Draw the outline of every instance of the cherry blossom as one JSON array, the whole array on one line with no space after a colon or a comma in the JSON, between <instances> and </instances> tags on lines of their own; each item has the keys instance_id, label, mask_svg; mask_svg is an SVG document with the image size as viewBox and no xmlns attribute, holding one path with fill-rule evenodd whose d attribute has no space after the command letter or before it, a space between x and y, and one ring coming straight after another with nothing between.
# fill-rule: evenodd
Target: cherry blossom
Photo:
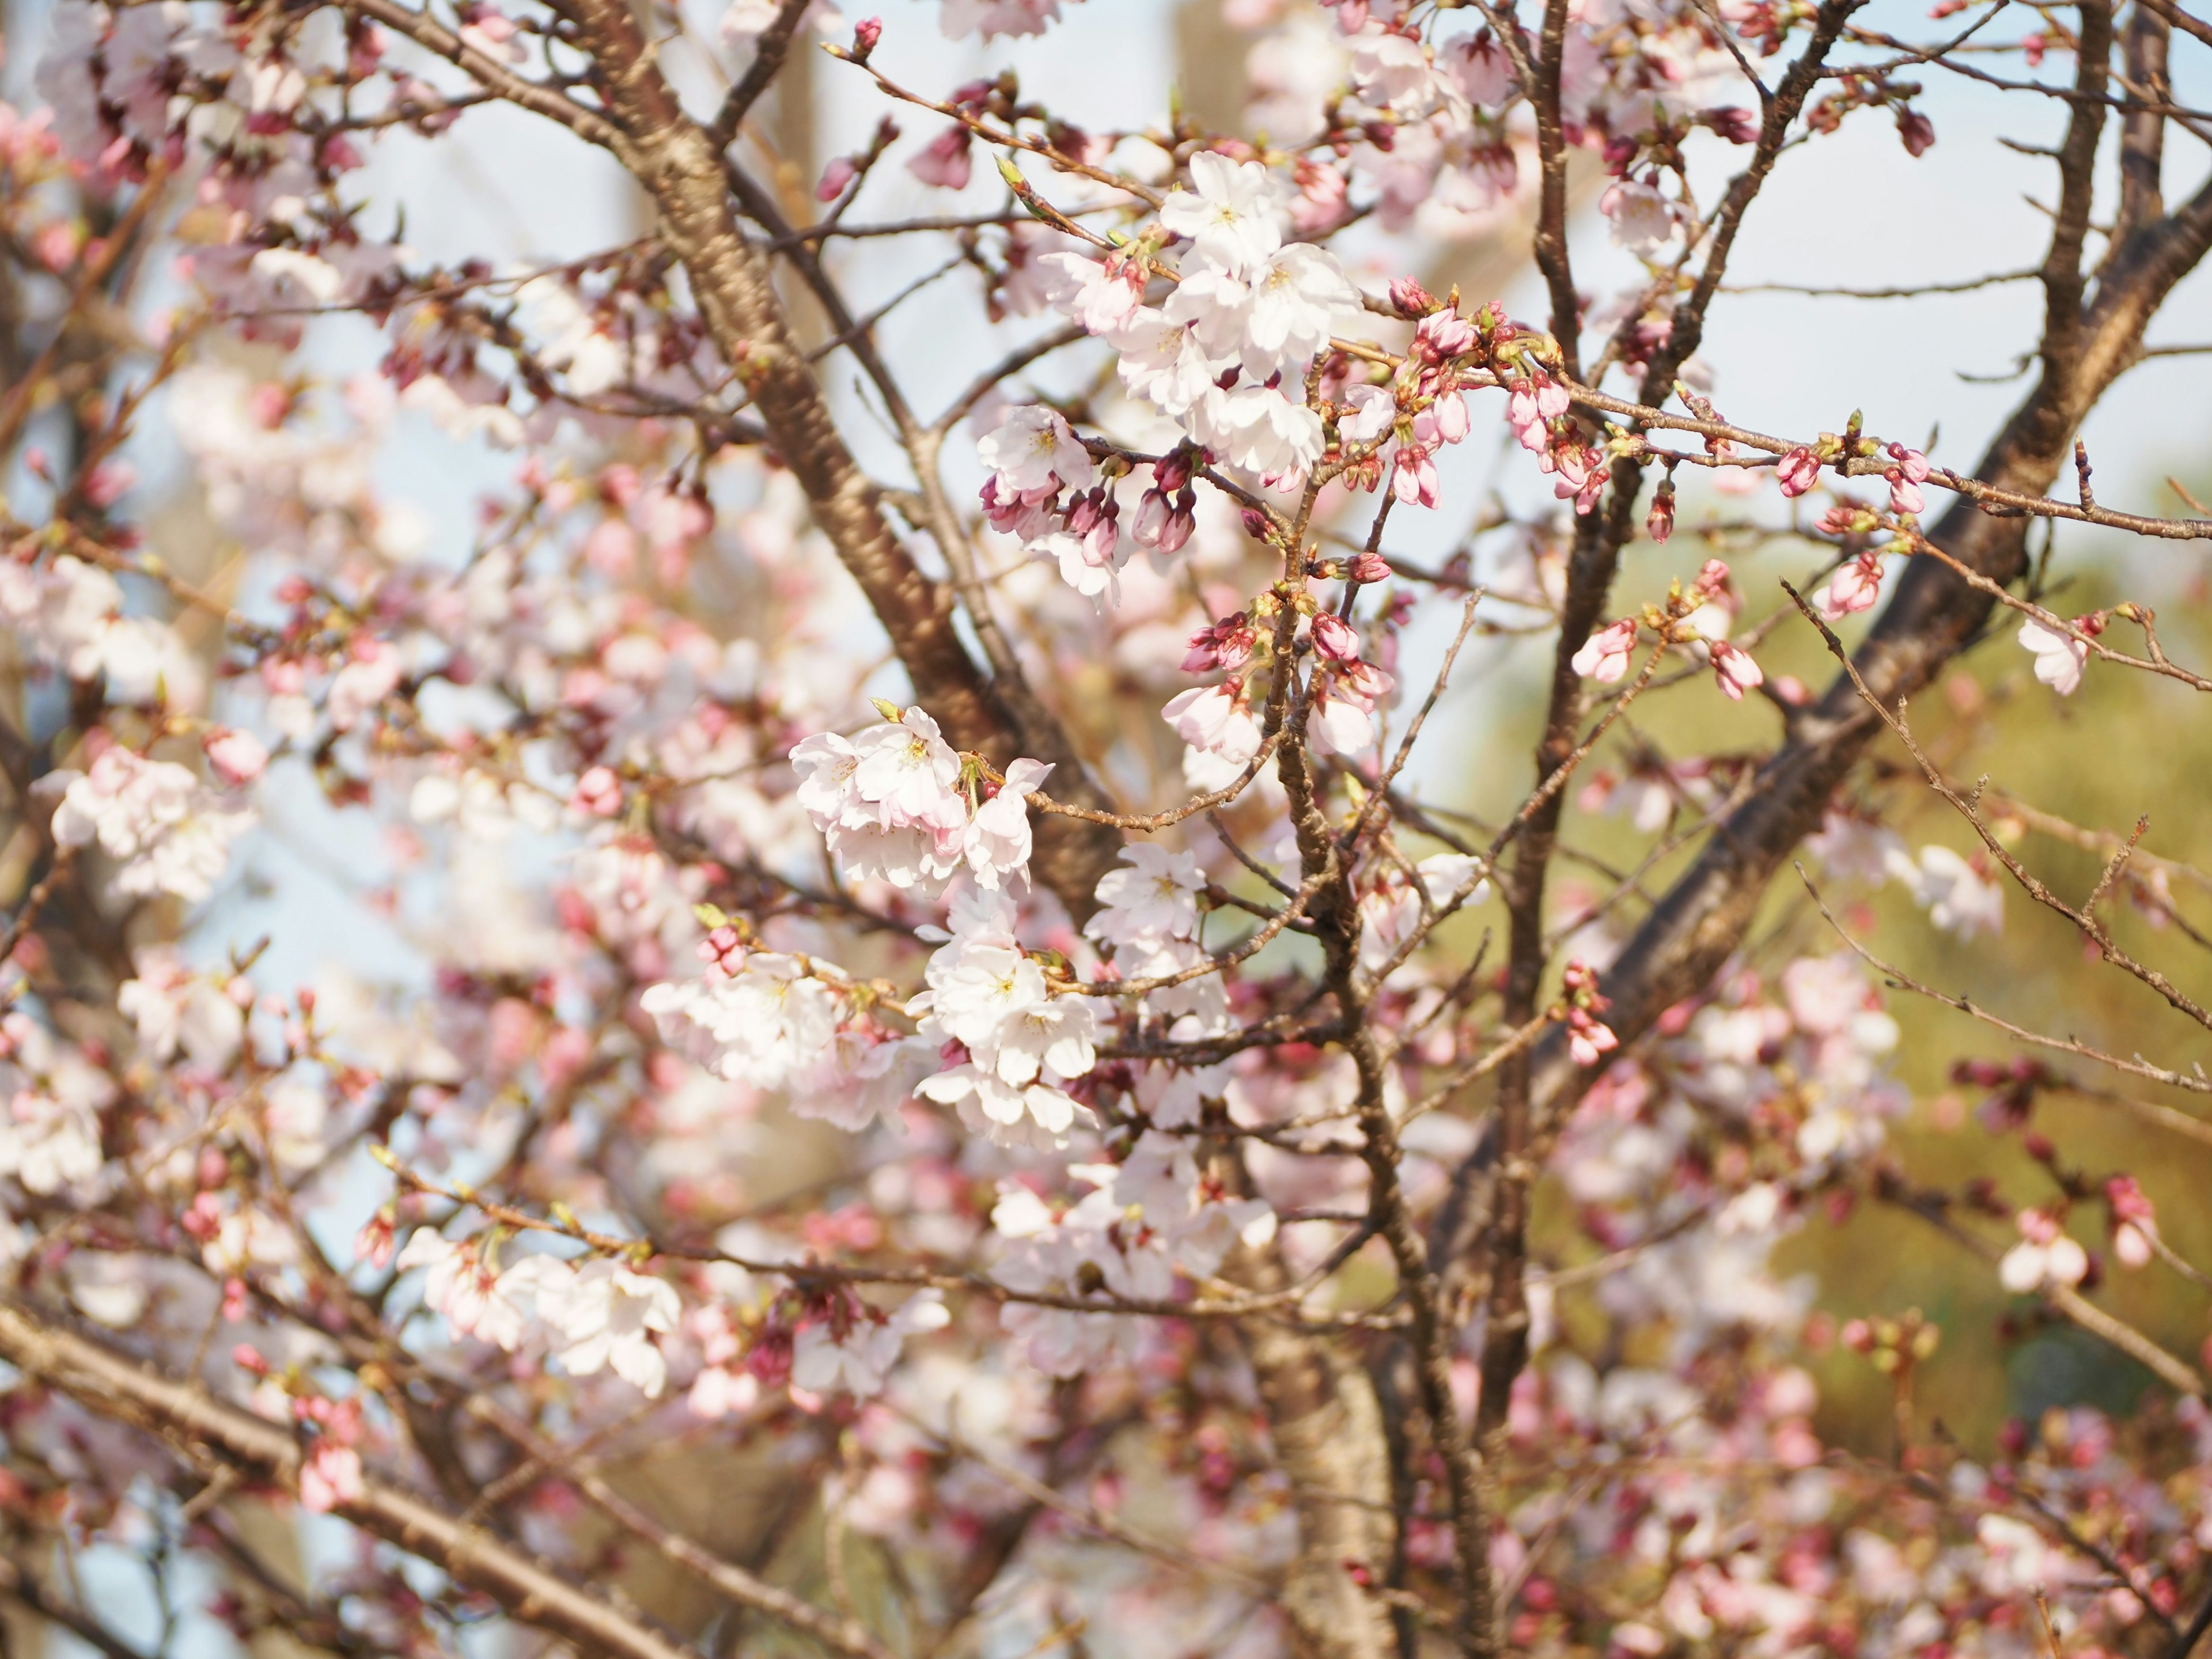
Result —
<instances>
[{"instance_id":1,"label":"cherry blossom","mask_svg":"<svg viewBox=\"0 0 2212 1659\"><path fill-rule=\"evenodd\" d=\"M1059 487L1082 489L1089 486L1096 472L1090 458L1062 416L1041 404L1011 409L997 428L977 441L978 454L986 467L991 470L1003 495L1014 495Z\"/></svg>"},{"instance_id":2,"label":"cherry blossom","mask_svg":"<svg viewBox=\"0 0 2212 1659\"><path fill-rule=\"evenodd\" d=\"M1879 555L1871 552L1861 555L1843 565L1812 596L1814 603L1831 622L1872 607L1879 597L1883 572Z\"/></svg>"},{"instance_id":3,"label":"cherry blossom","mask_svg":"<svg viewBox=\"0 0 2212 1659\"><path fill-rule=\"evenodd\" d=\"M1195 256L1233 276L1243 276L1280 247L1288 192L1282 181L1257 161L1236 161L1215 150L1201 150L1189 159L1190 188L1172 191L1160 208L1160 222L1165 229L1192 242Z\"/></svg>"},{"instance_id":4,"label":"cherry blossom","mask_svg":"<svg viewBox=\"0 0 2212 1659\"><path fill-rule=\"evenodd\" d=\"M908 1338L944 1328L951 1317L939 1291L926 1289L908 1298L886 1317L872 1309L845 1317L848 1328L841 1333L835 1321L812 1322L800 1328L794 1340L791 1377L793 1385L817 1394L844 1393L866 1397L881 1393Z\"/></svg>"},{"instance_id":5,"label":"cherry blossom","mask_svg":"<svg viewBox=\"0 0 2212 1659\"><path fill-rule=\"evenodd\" d=\"M1974 658L2006 609L2043 682L2069 696L2114 617L2184 718L2193 589L2049 524L2185 543L2134 439L2174 412L2112 367L2189 333L2191 176L2138 98L2116 149L2110 90L2158 82L2157 19L1859 24L1767 0L1585 0L1540 15L1394 0L1178 0L1170 30L1074 0L938 0L929 14L720 0L673 54L620 7L213 10L59 0L0 120L7 393L0 1036L0 1502L15 1554L159 1587L187 1645L329 1618L381 1653L581 1644L628 1659L663 1654L661 1567L739 1599L757 1644L1041 1654L1060 1646L1370 1659L1411 1638L1526 1654L2124 1655L2204 1622L2212 1440L2197 1335L2162 1299L2197 1293L2174 1114L2076 1109L2185 1067L2097 979L2183 985L2171 951L2202 925L2170 811L2106 734L2128 698L2040 704ZM1814 287L1784 222L1825 154L1893 210L1960 88L2043 105L2069 187L2014 213L2051 303L1975 319L2044 372L1997 389L1978 483L1891 433L1934 431L1922 300L1875 313ZM1996 974L2007 881L2100 847L2157 808L2037 985ZM1929 789L1781 584L1871 630L1856 665L1965 793ZM239 1565L238 1495L319 1521L284 1587ZM1743 350L1748 305L1822 349L1841 430L1808 431L1787 354ZM96 1647L152 1626L48 1572L33 1588ZM1871 291L1926 289L1927 238L1859 237ZM731 1469L774 1537L717 1537L694 1500ZM2143 1398L2108 1415L2071 1346L2126 1352ZM2109 607L2064 624L2029 601L2073 580ZM492 187L512 224L449 210L463 175ZM465 1528L393 1522L418 1497Z\"/></svg>"},{"instance_id":6,"label":"cherry blossom","mask_svg":"<svg viewBox=\"0 0 2212 1659\"><path fill-rule=\"evenodd\" d=\"M610 1259L594 1258L565 1276L551 1277L534 1289L537 1316L553 1328L556 1353L566 1371L580 1377L607 1368L652 1399L665 1389L668 1371L654 1336L674 1329L682 1305L673 1287L658 1277L640 1273ZM549 1259L540 1256L526 1260L542 1263Z\"/></svg>"},{"instance_id":7,"label":"cherry blossom","mask_svg":"<svg viewBox=\"0 0 2212 1659\"><path fill-rule=\"evenodd\" d=\"M1239 766L1253 759L1262 744L1259 726L1249 712L1241 684L1232 682L1209 688L1194 688L1177 694L1163 708L1162 715L1186 743Z\"/></svg>"},{"instance_id":8,"label":"cherry blossom","mask_svg":"<svg viewBox=\"0 0 2212 1659\"><path fill-rule=\"evenodd\" d=\"M44 1195L91 1179L103 1164L98 1122L88 1103L46 1097L25 1089L15 1091L0 1118L0 1176L12 1176L27 1192Z\"/></svg>"},{"instance_id":9,"label":"cherry blossom","mask_svg":"<svg viewBox=\"0 0 2212 1659\"><path fill-rule=\"evenodd\" d=\"M2005 1254L1999 1262L1999 1279L2006 1290L2017 1293L2031 1292L2048 1285L2070 1286L2079 1284L2088 1271L2088 1257L2080 1244L2060 1231L2057 1220L2044 1211L2023 1210L2017 1218L2021 1240Z\"/></svg>"},{"instance_id":10,"label":"cherry blossom","mask_svg":"<svg viewBox=\"0 0 2212 1659\"><path fill-rule=\"evenodd\" d=\"M1960 854L1937 844L1921 848L1916 860L1899 849L1892 851L1889 866L1893 875L1910 888L1915 901L1927 909L1936 926L1966 939L1981 932L1998 933L2002 926L2002 890Z\"/></svg>"},{"instance_id":11,"label":"cherry blossom","mask_svg":"<svg viewBox=\"0 0 2212 1659\"><path fill-rule=\"evenodd\" d=\"M86 774L70 778L53 817L53 835L64 846L95 843L118 864L115 883L118 891L141 896L167 892L192 903L209 897L229 864L231 843L253 826L257 816L207 789L188 769L173 762L151 761L117 744L102 750Z\"/></svg>"},{"instance_id":12,"label":"cherry blossom","mask_svg":"<svg viewBox=\"0 0 2212 1659\"><path fill-rule=\"evenodd\" d=\"M1196 856L1188 852L1174 852L1154 842L1139 842L1121 848L1119 857L1125 867L1109 871L1097 881L1096 896L1102 908L1085 924L1086 935L1121 945L1146 937L1190 938L1198 922L1197 893L1204 880Z\"/></svg>"},{"instance_id":13,"label":"cherry blossom","mask_svg":"<svg viewBox=\"0 0 2212 1659\"><path fill-rule=\"evenodd\" d=\"M978 884L994 890L1003 883L1025 878L1033 843L1026 795L1040 788L1054 768L1034 760L1018 759L1008 765L998 794L975 810L963 840L963 855Z\"/></svg>"},{"instance_id":14,"label":"cherry blossom","mask_svg":"<svg viewBox=\"0 0 2212 1659\"><path fill-rule=\"evenodd\" d=\"M2034 659L2036 678L2063 696L2072 695L2081 684L2090 649L2085 641L2060 632L2032 617L2023 622L2016 634L2020 642ZM2073 624L2077 630L2086 633L2095 631L2085 625L2093 618L2080 618Z\"/></svg>"},{"instance_id":15,"label":"cherry blossom","mask_svg":"<svg viewBox=\"0 0 2212 1659\"><path fill-rule=\"evenodd\" d=\"M1576 653L1571 662L1577 672L1605 684L1616 683L1626 675L1637 636L1637 625L1632 620L1622 619L1611 623L1589 637Z\"/></svg>"}]
</instances>

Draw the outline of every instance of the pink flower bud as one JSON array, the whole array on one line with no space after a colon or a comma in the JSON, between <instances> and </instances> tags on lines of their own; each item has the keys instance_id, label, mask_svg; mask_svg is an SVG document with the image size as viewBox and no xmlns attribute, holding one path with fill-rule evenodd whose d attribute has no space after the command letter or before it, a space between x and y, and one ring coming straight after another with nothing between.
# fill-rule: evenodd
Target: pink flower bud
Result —
<instances>
[{"instance_id":1,"label":"pink flower bud","mask_svg":"<svg viewBox=\"0 0 2212 1659\"><path fill-rule=\"evenodd\" d=\"M972 134L966 126L955 125L945 129L935 140L908 161L908 170L924 183L957 191L966 186L973 174L970 154Z\"/></svg>"},{"instance_id":2,"label":"pink flower bud","mask_svg":"<svg viewBox=\"0 0 2212 1659\"><path fill-rule=\"evenodd\" d=\"M1188 541L1195 531L1194 492L1187 486L1177 495L1173 508L1160 528L1157 541L1152 544L1159 554L1169 556L1180 550Z\"/></svg>"},{"instance_id":3,"label":"pink flower bud","mask_svg":"<svg viewBox=\"0 0 2212 1659\"><path fill-rule=\"evenodd\" d=\"M832 160L824 169L815 192L817 200L826 204L838 199L857 175L859 169L854 161L850 156L840 156Z\"/></svg>"},{"instance_id":4,"label":"pink flower bud","mask_svg":"<svg viewBox=\"0 0 2212 1659\"><path fill-rule=\"evenodd\" d=\"M1360 583L1375 583L1388 580L1392 573L1389 563L1378 551L1363 551L1352 563L1347 572L1348 580Z\"/></svg>"},{"instance_id":5,"label":"pink flower bud","mask_svg":"<svg viewBox=\"0 0 2212 1659\"><path fill-rule=\"evenodd\" d=\"M1838 569L1814 596L1815 605L1830 622L1869 609L1877 601L1882 576L1881 561L1878 554L1869 550Z\"/></svg>"},{"instance_id":6,"label":"pink flower bud","mask_svg":"<svg viewBox=\"0 0 2212 1659\"><path fill-rule=\"evenodd\" d=\"M2142 1223L2154 1221L2154 1207L2135 1178L2128 1176L2117 1176L2108 1180L2106 1185L2106 1200L2114 1218L2119 1222Z\"/></svg>"},{"instance_id":7,"label":"pink flower bud","mask_svg":"<svg viewBox=\"0 0 2212 1659\"><path fill-rule=\"evenodd\" d=\"M1905 476L1901 469L1893 467L1885 473L1891 492L1891 510L1901 515L1917 514L1925 510L1924 497L1917 484Z\"/></svg>"},{"instance_id":8,"label":"pink flower bud","mask_svg":"<svg viewBox=\"0 0 2212 1659\"><path fill-rule=\"evenodd\" d=\"M1315 647L1322 655L1339 663L1347 663L1358 660L1359 654L1359 641L1356 630L1334 612L1323 612L1315 617L1311 627L1311 636Z\"/></svg>"},{"instance_id":9,"label":"pink flower bud","mask_svg":"<svg viewBox=\"0 0 2212 1659\"><path fill-rule=\"evenodd\" d=\"M1611 1029L1581 1008L1571 1008L1568 1014L1571 1055L1578 1066L1591 1066L1599 1064L1604 1055L1619 1048L1618 1037Z\"/></svg>"},{"instance_id":10,"label":"pink flower bud","mask_svg":"<svg viewBox=\"0 0 2212 1659\"><path fill-rule=\"evenodd\" d=\"M855 24L851 58L855 64L865 64L880 40L884 26L881 18L869 16Z\"/></svg>"},{"instance_id":11,"label":"pink flower bud","mask_svg":"<svg viewBox=\"0 0 2212 1659\"><path fill-rule=\"evenodd\" d=\"M103 510L114 505L137 480L137 470L126 462L111 462L96 465L82 479L81 490L87 501L94 507Z\"/></svg>"},{"instance_id":12,"label":"pink flower bud","mask_svg":"<svg viewBox=\"0 0 2212 1659\"><path fill-rule=\"evenodd\" d=\"M1936 142L1936 133L1931 121L1923 114L1908 109L1899 108L1896 118L1900 139L1909 154L1916 158L1925 153Z\"/></svg>"},{"instance_id":13,"label":"pink flower bud","mask_svg":"<svg viewBox=\"0 0 2212 1659\"><path fill-rule=\"evenodd\" d=\"M715 928L695 949L695 955L705 964L702 977L710 982L733 977L743 964L745 951L742 939L734 927L726 925Z\"/></svg>"},{"instance_id":14,"label":"pink flower bud","mask_svg":"<svg viewBox=\"0 0 2212 1659\"><path fill-rule=\"evenodd\" d=\"M203 741L211 767L223 781L234 787L242 787L256 780L265 769L269 757L266 749L252 734L235 728L222 728L210 733Z\"/></svg>"},{"instance_id":15,"label":"pink flower bud","mask_svg":"<svg viewBox=\"0 0 2212 1659\"><path fill-rule=\"evenodd\" d=\"M1208 627L1199 629L1189 637L1189 649L1182 665L1185 672L1196 673L1241 668L1250 658L1257 640L1249 617L1241 611L1222 618Z\"/></svg>"},{"instance_id":16,"label":"pink flower bud","mask_svg":"<svg viewBox=\"0 0 2212 1659\"><path fill-rule=\"evenodd\" d=\"M1431 418L1436 435L1444 444L1455 444L1465 439L1470 428L1470 417L1465 398L1455 386L1441 395L1427 413Z\"/></svg>"},{"instance_id":17,"label":"pink flower bud","mask_svg":"<svg viewBox=\"0 0 2212 1659\"><path fill-rule=\"evenodd\" d=\"M1655 543L1664 544L1671 535L1675 519L1675 492L1671 480L1666 480L1658 486L1647 520L1647 533Z\"/></svg>"},{"instance_id":18,"label":"pink flower bud","mask_svg":"<svg viewBox=\"0 0 2212 1659\"><path fill-rule=\"evenodd\" d=\"M1401 276L1392 280L1389 289L1389 296L1392 304L1401 315L1410 319L1424 318L1442 308L1441 302L1428 292L1419 281L1410 276Z\"/></svg>"},{"instance_id":19,"label":"pink flower bud","mask_svg":"<svg viewBox=\"0 0 2212 1659\"><path fill-rule=\"evenodd\" d=\"M1811 449L1800 446L1782 457L1777 466L1777 473L1783 495L1794 498L1809 491L1817 482L1820 466L1820 459Z\"/></svg>"},{"instance_id":20,"label":"pink flower bud","mask_svg":"<svg viewBox=\"0 0 2212 1659\"><path fill-rule=\"evenodd\" d=\"M1711 131L1729 142L1740 144L1756 143L1759 130L1759 123L1749 112L1741 107L1730 106L1715 109L1707 112L1705 118Z\"/></svg>"},{"instance_id":21,"label":"pink flower bud","mask_svg":"<svg viewBox=\"0 0 2212 1659\"><path fill-rule=\"evenodd\" d=\"M1438 503L1440 480L1430 450L1402 444L1395 453L1392 483L1395 495L1402 505L1433 507Z\"/></svg>"},{"instance_id":22,"label":"pink flower bud","mask_svg":"<svg viewBox=\"0 0 2212 1659\"><path fill-rule=\"evenodd\" d=\"M1416 355L1430 363L1439 363L1474 350L1479 343L1479 337L1473 325L1452 311L1437 311L1423 318L1417 329L1413 348Z\"/></svg>"},{"instance_id":23,"label":"pink flower bud","mask_svg":"<svg viewBox=\"0 0 2212 1659\"><path fill-rule=\"evenodd\" d=\"M1726 641L1714 641L1710 647L1711 660L1720 690L1732 701L1740 702L1745 691L1762 685L1765 677L1762 670L1748 653Z\"/></svg>"},{"instance_id":24,"label":"pink flower bud","mask_svg":"<svg viewBox=\"0 0 2212 1659\"><path fill-rule=\"evenodd\" d=\"M600 765L589 768L580 778L568 802L571 808L581 813L604 817L613 817L619 813L622 805L622 793L618 777L609 767Z\"/></svg>"},{"instance_id":25,"label":"pink flower bud","mask_svg":"<svg viewBox=\"0 0 2212 1659\"><path fill-rule=\"evenodd\" d=\"M2122 1224L2113 1231L2113 1251L2123 1265L2131 1268L2139 1268L2148 1264L2154 1253L2150 1239L2142 1227L2134 1224Z\"/></svg>"},{"instance_id":26,"label":"pink flower bud","mask_svg":"<svg viewBox=\"0 0 2212 1659\"><path fill-rule=\"evenodd\" d=\"M1620 619L1589 637L1570 660L1576 672L1606 684L1616 682L1624 677L1636 641L1637 625L1632 619Z\"/></svg>"}]
</instances>

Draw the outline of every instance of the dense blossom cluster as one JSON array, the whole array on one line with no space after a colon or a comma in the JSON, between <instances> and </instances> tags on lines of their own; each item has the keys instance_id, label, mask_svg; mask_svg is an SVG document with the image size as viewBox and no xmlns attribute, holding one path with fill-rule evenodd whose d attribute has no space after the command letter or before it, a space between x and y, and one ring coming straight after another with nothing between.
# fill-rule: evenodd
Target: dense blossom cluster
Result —
<instances>
[{"instance_id":1,"label":"dense blossom cluster","mask_svg":"<svg viewBox=\"0 0 2212 1659\"><path fill-rule=\"evenodd\" d=\"M409 1656L479 1646L489 1615L629 1659L789 1635L830 1652L1475 1654L2133 1659L2186 1633L2212 1595L2212 1367L2146 1289L2207 1284L2164 1179L2038 1103L2078 1096L2201 1143L2203 1077L2073 1030L2045 1036L1897 966L2052 924L2183 1019L2212 1023L2140 940L2185 935L2186 863L1960 780L2008 683L1944 682L1950 729L1924 739L1912 696L1985 633L2045 711L2088 708L2131 668L2201 693L2132 601L2063 617L2026 531L2068 518L2194 538L2203 526L2100 510L2071 433L2154 313L2101 292L2204 254L2108 260L2089 326L2135 333L2044 343L2045 380L1977 474L1865 428L1768 438L1698 355L1741 219L1801 148L1882 111L1908 167L1935 141L1915 73L1949 62L1832 4L1648 0L1503 9L1386 0L1192 0L1211 40L1246 53L1240 131L1162 105L1085 131L1006 67L949 91L907 85L911 17L851 17L826 4L246 7L58 0L27 110L0 105L2 356L0 618L10 641L0 738L0 1595L52 1618L76 1551L137 1553L173 1623ZM410 246L414 161L476 131L489 102L605 153L652 202L638 239L558 264ZM2079 59L2049 295L2081 261L2114 49L2133 100L2166 84L2166 27L2138 5L1973 49ZM2104 1342L2154 1379L2131 1419L2039 1382L1953 1433L1921 1395L1991 1324L2007 1343ZM1941 1324L1820 1279L1816 1243L1878 1213L1961 1247ZM936 0L943 34L979 44L1126 27L1106 0ZM2064 1059L1965 1059L1926 1099L1900 994ZM1516 241L1533 220L1541 321L1419 274ZM263 1558L259 1516L291 1501L354 1532L306 1581ZM802 71L895 114L823 162ZM2141 102L2118 213L2138 238L2212 227L2144 194ZM2021 851L2031 830L2108 860L2083 898ZM1542 715L1532 775L1498 757L1532 687ZM1918 1175L1930 1123L1977 1148Z\"/></svg>"}]
</instances>

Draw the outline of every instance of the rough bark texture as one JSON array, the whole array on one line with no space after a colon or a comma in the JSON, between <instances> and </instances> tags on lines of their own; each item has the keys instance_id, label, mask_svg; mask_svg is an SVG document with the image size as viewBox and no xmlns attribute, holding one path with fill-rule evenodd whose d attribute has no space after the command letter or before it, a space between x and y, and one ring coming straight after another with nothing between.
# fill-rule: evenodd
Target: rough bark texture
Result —
<instances>
[{"instance_id":1,"label":"rough bark texture","mask_svg":"<svg viewBox=\"0 0 2212 1659\"><path fill-rule=\"evenodd\" d=\"M952 596L919 570L885 520L878 495L839 435L818 386L786 329L764 257L739 234L723 163L708 134L687 116L651 60L628 9L600 0L574 12L585 47L599 67L618 155L658 204L664 238L684 266L710 334L747 386L757 414L809 497L814 517L886 628L921 702L957 744L1005 760L1019 750L1063 769L1053 784L1083 777L1082 763L1057 732L1025 731L969 656L953 628ZM1389 1622L1346 1567L1348 1560L1382 1568L1389 1550L1388 1454L1366 1376L1323 1344L1275 1326L1257 1334L1249 1349L1285 1471L1299 1493L1302 1552L1283 1584L1284 1606L1312 1659L1379 1659L1392 1648ZM1069 819L1048 817L1038 828L1035 873L1079 917L1121 839Z\"/></svg>"},{"instance_id":2,"label":"rough bark texture","mask_svg":"<svg viewBox=\"0 0 2212 1659\"><path fill-rule=\"evenodd\" d=\"M791 335L765 254L747 243L739 229L724 164L712 136L687 113L657 67L631 10L622 5L592 3L573 12L615 129L610 146L655 203L663 238L683 266L708 334L744 386L779 455L806 493L813 518L885 629L919 702L934 716L952 744L1004 763L1020 752L1055 765L1054 787L1079 797L1088 774L1064 733L1022 697L1022 720L969 655L955 627L953 594L921 571L884 516L879 491L845 444L811 368ZM1079 916L1088 913L1092 889L1115 853L1094 827L1057 817L1038 825L1035 872Z\"/></svg>"},{"instance_id":3,"label":"rough bark texture","mask_svg":"<svg viewBox=\"0 0 2212 1659\"><path fill-rule=\"evenodd\" d=\"M1283 1579L1279 1600L1304 1659L1384 1659L1396 1651L1395 1632L1382 1604L1363 1588L1362 1578L1382 1583L1394 1548L1389 1450L1374 1389L1364 1372L1325 1345L1265 1319L1251 1322L1243 1340L1256 1377L1278 1460L1292 1485L1300 1528L1300 1552ZM1249 1252L1232 1274L1250 1290L1265 1295L1283 1288L1280 1267L1270 1257Z\"/></svg>"}]
</instances>

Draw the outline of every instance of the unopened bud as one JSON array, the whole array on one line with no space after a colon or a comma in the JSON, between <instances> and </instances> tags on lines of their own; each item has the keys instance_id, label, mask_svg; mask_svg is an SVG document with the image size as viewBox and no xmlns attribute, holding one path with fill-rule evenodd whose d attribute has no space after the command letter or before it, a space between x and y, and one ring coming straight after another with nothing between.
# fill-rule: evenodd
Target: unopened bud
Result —
<instances>
[{"instance_id":1,"label":"unopened bud","mask_svg":"<svg viewBox=\"0 0 2212 1659\"><path fill-rule=\"evenodd\" d=\"M1419 281L1410 276L1403 276L1393 279L1389 289L1389 296L1392 304L1401 315L1409 319L1419 319L1439 309L1440 302L1425 289Z\"/></svg>"}]
</instances>

